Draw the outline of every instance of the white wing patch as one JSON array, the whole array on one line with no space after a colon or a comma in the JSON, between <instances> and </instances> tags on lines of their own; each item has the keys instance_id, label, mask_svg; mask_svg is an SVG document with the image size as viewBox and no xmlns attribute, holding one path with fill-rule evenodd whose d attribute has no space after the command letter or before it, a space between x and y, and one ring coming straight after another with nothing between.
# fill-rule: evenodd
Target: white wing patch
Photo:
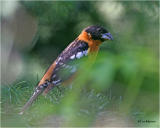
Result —
<instances>
[{"instance_id":1,"label":"white wing patch","mask_svg":"<svg viewBox=\"0 0 160 128\"><path fill-rule=\"evenodd\" d=\"M75 55L73 55L69 58L72 59L76 58L75 57Z\"/></svg>"},{"instance_id":2,"label":"white wing patch","mask_svg":"<svg viewBox=\"0 0 160 128\"><path fill-rule=\"evenodd\" d=\"M75 54L71 56L70 55L70 59L72 59L72 60L76 58L79 59L84 56L87 56L88 54L88 50L84 50L86 51L78 52L75 56Z\"/></svg>"},{"instance_id":3,"label":"white wing patch","mask_svg":"<svg viewBox=\"0 0 160 128\"><path fill-rule=\"evenodd\" d=\"M56 76L56 74L55 74L51 77L55 78Z\"/></svg>"},{"instance_id":4,"label":"white wing patch","mask_svg":"<svg viewBox=\"0 0 160 128\"><path fill-rule=\"evenodd\" d=\"M55 86L56 85L59 84L61 80L56 80L52 82Z\"/></svg>"},{"instance_id":5,"label":"white wing patch","mask_svg":"<svg viewBox=\"0 0 160 128\"><path fill-rule=\"evenodd\" d=\"M58 61L62 60L62 57L60 57L59 56Z\"/></svg>"},{"instance_id":6,"label":"white wing patch","mask_svg":"<svg viewBox=\"0 0 160 128\"><path fill-rule=\"evenodd\" d=\"M76 54L76 58L78 58L78 59L82 57L83 56L83 52L79 52Z\"/></svg>"}]
</instances>

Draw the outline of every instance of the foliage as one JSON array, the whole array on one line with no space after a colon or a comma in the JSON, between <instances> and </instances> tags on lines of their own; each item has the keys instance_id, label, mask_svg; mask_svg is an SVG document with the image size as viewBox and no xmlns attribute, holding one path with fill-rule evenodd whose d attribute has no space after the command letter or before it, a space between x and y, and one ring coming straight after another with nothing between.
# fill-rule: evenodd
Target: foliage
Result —
<instances>
[{"instance_id":1,"label":"foliage","mask_svg":"<svg viewBox=\"0 0 160 128\"><path fill-rule=\"evenodd\" d=\"M11 85L2 86L2 126L15 126L71 126L107 126L111 123L111 126L158 126L158 97L159 91L158 82L159 78L158 73L158 66L159 62L158 57L158 36L159 32L158 27L158 15L157 17L158 2L89 2L72 1L66 2L51 1L45 2L23 1L21 3L31 15L37 18L38 22L38 39L35 46L26 53L24 53L25 65L26 68L19 79ZM79 72L79 76L74 80L72 85L66 86L62 86L59 88L54 88L46 97L40 96L28 111L23 115L17 115L21 108L28 99L32 93L34 88L37 84L47 67L55 58L80 32L85 27L94 24L99 24L107 27L114 37L114 41L103 43L98 56L94 65L89 68L90 63L84 63ZM115 7L123 7L120 17L118 16L115 18L106 16L105 12L101 11L103 3L109 9L110 5L115 5ZM138 123L138 120L147 120L156 121L153 123ZM115 123L124 120L124 124L120 123Z\"/></svg>"}]
</instances>

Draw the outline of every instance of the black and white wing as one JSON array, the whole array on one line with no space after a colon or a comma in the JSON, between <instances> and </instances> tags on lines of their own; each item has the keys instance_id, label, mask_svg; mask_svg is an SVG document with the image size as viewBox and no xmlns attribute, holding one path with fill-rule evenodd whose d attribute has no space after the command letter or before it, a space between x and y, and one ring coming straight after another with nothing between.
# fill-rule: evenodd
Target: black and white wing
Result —
<instances>
[{"instance_id":1,"label":"black and white wing","mask_svg":"<svg viewBox=\"0 0 160 128\"><path fill-rule=\"evenodd\" d=\"M73 75L77 70L79 66L79 62L80 58L87 56L88 52L88 49L89 47L87 43L83 41L77 40L76 40L70 44L58 57L56 60L56 66L51 77L51 81L53 85L59 85L59 84L67 79Z\"/></svg>"}]
</instances>

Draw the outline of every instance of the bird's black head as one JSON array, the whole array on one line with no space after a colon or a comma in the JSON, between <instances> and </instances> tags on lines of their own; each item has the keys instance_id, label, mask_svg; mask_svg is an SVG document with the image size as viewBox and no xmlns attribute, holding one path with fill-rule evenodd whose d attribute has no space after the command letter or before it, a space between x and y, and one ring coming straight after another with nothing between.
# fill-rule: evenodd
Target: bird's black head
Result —
<instances>
[{"instance_id":1,"label":"bird's black head","mask_svg":"<svg viewBox=\"0 0 160 128\"><path fill-rule=\"evenodd\" d=\"M113 38L111 34L104 28L100 26L90 26L86 28L85 31L86 32L90 35L93 40L99 40L103 42L103 41L108 40L113 40Z\"/></svg>"}]
</instances>

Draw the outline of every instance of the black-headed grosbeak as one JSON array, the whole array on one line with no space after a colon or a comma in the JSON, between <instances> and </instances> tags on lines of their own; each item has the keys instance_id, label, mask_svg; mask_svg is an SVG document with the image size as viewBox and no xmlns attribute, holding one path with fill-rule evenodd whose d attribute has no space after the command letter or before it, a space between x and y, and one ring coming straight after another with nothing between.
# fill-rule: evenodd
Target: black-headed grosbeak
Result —
<instances>
[{"instance_id":1,"label":"black-headed grosbeak","mask_svg":"<svg viewBox=\"0 0 160 128\"><path fill-rule=\"evenodd\" d=\"M111 34L104 28L100 26L90 26L86 28L85 28L77 38L71 43L69 45L57 58L53 63L48 69L40 81L33 94L29 100L25 105L23 108L21 113L19 114L23 114L24 110L27 109L38 96L39 95L43 92L45 94L54 87L58 86L63 82L64 82L72 76L74 75L77 70L77 67L71 63L77 59L79 59L88 55L90 55L93 53L97 53L99 49L100 44L106 40L113 40L113 38ZM70 74L68 78L67 76L67 79L60 74L59 72L63 71L64 70L66 70Z\"/></svg>"}]
</instances>

